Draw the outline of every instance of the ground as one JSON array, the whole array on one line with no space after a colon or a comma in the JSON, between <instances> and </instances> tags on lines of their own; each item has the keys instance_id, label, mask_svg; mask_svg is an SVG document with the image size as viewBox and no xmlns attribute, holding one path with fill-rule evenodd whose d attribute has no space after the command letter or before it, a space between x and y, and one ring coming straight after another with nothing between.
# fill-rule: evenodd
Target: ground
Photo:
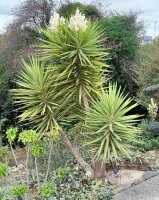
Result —
<instances>
[{"instance_id":1,"label":"ground","mask_svg":"<svg viewBox=\"0 0 159 200\"><path fill-rule=\"evenodd\" d=\"M136 199L144 200L148 199L149 200L157 200L157 194L159 198L159 152L155 150L154 151L150 151L146 153L139 155L136 154L136 159L131 162L127 160L124 160L124 162L120 164L119 170L117 174L115 176L110 167L106 173L105 181L112 187L116 194L114 197L114 200L138 200ZM19 177L20 177L24 180L26 180L26 172L25 167L26 157L26 153L25 148L21 148L23 149L18 149L16 150L16 154L18 158L18 164L19 162L18 169L15 165L13 158L11 156L8 160L10 166L9 169L9 175L7 179L0 181L0 187L4 187L6 188L15 181Z\"/></svg>"}]
</instances>

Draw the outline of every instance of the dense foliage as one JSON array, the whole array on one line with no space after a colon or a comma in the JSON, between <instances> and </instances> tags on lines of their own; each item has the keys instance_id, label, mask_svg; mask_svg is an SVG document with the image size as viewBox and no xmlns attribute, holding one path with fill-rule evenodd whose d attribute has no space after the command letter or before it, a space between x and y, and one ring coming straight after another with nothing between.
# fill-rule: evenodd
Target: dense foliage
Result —
<instances>
[{"instance_id":1,"label":"dense foliage","mask_svg":"<svg viewBox=\"0 0 159 200\"><path fill-rule=\"evenodd\" d=\"M140 59L136 67L136 69L138 72L138 77L137 82L139 86L138 98L140 98L141 104L146 107L147 107L152 97L156 100L156 101L158 105L159 95L158 97L159 91L159 86L158 88L159 81L158 74L159 70L158 66L159 62L158 55L159 57L159 42L157 41L150 44L145 45L141 48L139 56Z\"/></svg>"},{"instance_id":2,"label":"dense foliage","mask_svg":"<svg viewBox=\"0 0 159 200\"><path fill-rule=\"evenodd\" d=\"M140 42L139 37L141 33L142 29L142 25L141 22L137 22L137 14L132 12L131 12L127 14L113 14L112 16L102 19L100 23L104 31L106 37L108 37L107 41L104 45L108 48L109 46L110 50L110 54L111 60L110 58L109 63L111 66L111 72L112 78L113 80L119 82L117 83L123 87L126 87L129 92L135 94L135 90L136 85L134 81L135 75L134 69L133 65L140 46Z\"/></svg>"},{"instance_id":3,"label":"dense foliage","mask_svg":"<svg viewBox=\"0 0 159 200\"><path fill-rule=\"evenodd\" d=\"M1 35L1 39L0 50L1 48L0 58L1 62L0 67L0 119L6 118L5 127L7 127L2 129L3 135L6 128L10 126L16 126L17 122L15 119L18 113L12 103L12 99L9 90L15 87L15 85L12 81L17 70L21 68L19 61L21 60L21 56L27 60L31 53L35 52L34 44L38 44L37 37L41 36L43 35L39 32L40 26L44 27L49 24L51 16L50 12L56 7L56 2L43 0L34 1L30 0L27 0L17 8L14 9L13 14L16 17L12 24L9 25L5 34ZM104 44L105 48L110 48L110 55L111 59L108 61L111 66L111 74L114 80L123 86L126 80L130 92L134 91L136 90L131 89L135 86L132 77L133 77L131 61L133 60L135 55L138 48L138 36L141 29L140 23L136 23L137 14L131 13L130 15L124 14L111 15L104 18L100 11L95 4L91 5L85 5L78 2L73 3L69 2L62 2L59 11L61 15L69 17L70 15L75 13L76 8L78 7L80 11L93 21L97 19L97 20L101 20L101 24L103 28L105 33L105 37L108 37Z\"/></svg>"},{"instance_id":4,"label":"dense foliage","mask_svg":"<svg viewBox=\"0 0 159 200\"><path fill-rule=\"evenodd\" d=\"M140 136L140 142L138 143L134 143L134 146L137 146L138 149L143 152L147 151L151 151L155 149L159 149L159 122L152 122L148 120L144 120L138 125L141 129Z\"/></svg>"},{"instance_id":5,"label":"dense foliage","mask_svg":"<svg viewBox=\"0 0 159 200\"><path fill-rule=\"evenodd\" d=\"M68 1L67 3L63 3L59 9L58 8L58 13L63 16L67 18L71 17L70 16L75 14L77 8L84 14L85 14L86 17L91 19L92 20L96 20L101 18L102 16L102 15L95 5L90 5L92 4L87 5L81 4L83 3L75 2L73 3Z\"/></svg>"},{"instance_id":6,"label":"dense foliage","mask_svg":"<svg viewBox=\"0 0 159 200\"><path fill-rule=\"evenodd\" d=\"M59 198L74 200L86 200L84 199L91 200L111 200L113 192L106 187L107 185L99 181L95 181L90 178L92 177L87 176L83 171L78 165L74 165L69 164L69 165L61 167L54 171L54 176L52 182L47 183L41 187L41 194L43 198L46 197L54 197L54 199L61 199Z\"/></svg>"},{"instance_id":7,"label":"dense foliage","mask_svg":"<svg viewBox=\"0 0 159 200\"><path fill-rule=\"evenodd\" d=\"M120 160L122 154L130 158L130 154L128 146L132 142L137 142L137 133L141 133L134 126L137 122L138 115L126 115L129 111L137 106L137 104L131 104L133 99L127 99L127 96L124 96L122 92L118 90L116 85L112 86L110 83L108 90L102 95L100 99L93 103L90 113L88 113L86 120L86 128L88 140L88 144L93 146L92 147L95 154L95 159L101 159L105 162L114 158L116 160Z\"/></svg>"},{"instance_id":8,"label":"dense foliage","mask_svg":"<svg viewBox=\"0 0 159 200\"><path fill-rule=\"evenodd\" d=\"M56 11L51 15L55 5L52 0L26 0L15 12L16 18L1 38L0 49L2 49L0 56L1 63L0 68L0 131L5 134L8 146L0 148L0 178L4 180L13 171L17 172L17 178L14 178L13 185L8 187L9 195L16 198L37 199L68 199L79 200L83 199L94 200L103 199L108 200L112 199L112 192L106 183L94 180L105 178L105 166L112 167L114 173L118 173L117 164L130 159L135 148L142 152L159 148L159 134L158 109L157 101L159 84L157 75L158 53L158 41L141 47L139 38L142 28L141 22L137 22L137 13L121 14L114 13L104 17L95 5L85 5L77 2L73 3L68 2L61 5L59 9L60 16ZM139 98L147 110L147 121L139 123L141 116L135 113L139 104L135 102ZM25 156L25 163L20 164L16 147L17 143L22 145ZM138 98L129 98L128 90L131 95L135 95L139 86ZM12 163L14 167L10 169L10 153L12 153ZM5 190L1 189L0 194L5 199ZM140 60L136 63L138 51ZM20 174L21 169L25 171L24 175ZM17 115L20 122L17 127ZM109 82L110 78L114 83ZM19 59L21 55L24 59ZM10 126L6 132L5 129Z\"/></svg>"}]
</instances>

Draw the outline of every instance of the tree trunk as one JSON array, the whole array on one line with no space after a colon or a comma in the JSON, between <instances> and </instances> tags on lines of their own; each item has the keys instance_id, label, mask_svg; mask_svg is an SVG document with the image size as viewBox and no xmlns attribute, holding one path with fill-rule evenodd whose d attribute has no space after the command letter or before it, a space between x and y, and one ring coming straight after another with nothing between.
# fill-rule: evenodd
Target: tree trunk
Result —
<instances>
[{"instance_id":1,"label":"tree trunk","mask_svg":"<svg viewBox=\"0 0 159 200\"><path fill-rule=\"evenodd\" d=\"M95 161L93 160L94 156L92 152L90 150L90 152L92 163L93 168L94 172L94 178L96 179L100 179L104 177L105 177L106 165L102 163L102 161L101 160L97 161ZM83 87L82 95L84 107L86 112L90 112L90 109L88 100L87 95L84 88ZM91 147L90 148L91 150Z\"/></svg>"},{"instance_id":2,"label":"tree trunk","mask_svg":"<svg viewBox=\"0 0 159 200\"><path fill-rule=\"evenodd\" d=\"M83 87L82 94L83 102L85 111L88 112L90 112L90 109L88 100L87 95Z\"/></svg>"},{"instance_id":3,"label":"tree trunk","mask_svg":"<svg viewBox=\"0 0 159 200\"><path fill-rule=\"evenodd\" d=\"M94 164L94 172L95 176L94 174L95 179L101 179L105 177L106 165L102 163L102 162L100 159L99 161L95 161Z\"/></svg>"},{"instance_id":4,"label":"tree trunk","mask_svg":"<svg viewBox=\"0 0 159 200\"><path fill-rule=\"evenodd\" d=\"M2 135L0 133L0 147L2 147Z\"/></svg>"},{"instance_id":5,"label":"tree trunk","mask_svg":"<svg viewBox=\"0 0 159 200\"><path fill-rule=\"evenodd\" d=\"M75 157L76 159L79 163L83 169L86 173L90 173L91 176L94 177L94 171L91 167L87 162L85 162L80 153L77 147L73 144L71 142L65 133L63 129L60 129L59 132L64 141L67 145L70 150Z\"/></svg>"}]
</instances>

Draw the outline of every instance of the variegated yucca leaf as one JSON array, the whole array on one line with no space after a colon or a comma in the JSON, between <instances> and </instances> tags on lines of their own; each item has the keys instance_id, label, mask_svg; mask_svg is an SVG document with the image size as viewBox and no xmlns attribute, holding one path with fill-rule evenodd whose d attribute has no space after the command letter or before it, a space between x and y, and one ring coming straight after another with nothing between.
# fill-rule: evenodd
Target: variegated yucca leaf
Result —
<instances>
[{"instance_id":1,"label":"variegated yucca leaf","mask_svg":"<svg viewBox=\"0 0 159 200\"><path fill-rule=\"evenodd\" d=\"M16 81L18 88L12 90L14 101L21 113L19 117L21 121L26 121L29 123L33 124L36 129L39 133L43 133L47 132L52 131L57 127L57 122L62 123L65 118L68 114L70 109L74 104L68 104L67 107L63 108L65 103L67 104L67 100L63 98L62 94L57 96L57 91L55 85L55 74L53 74L49 67L46 68L43 62L40 62L37 57L32 57L29 63L26 63L23 59L22 64L23 69L19 73Z\"/></svg>"},{"instance_id":2,"label":"variegated yucca leaf","mask_svg":"<svg viewBox=\"0 0 159 200\"><path fill-rule=\"evenodd\" d=\"M140 131L136 126L136 124L139 120L140 115L131 114L127 114L138 105L137 103L133 104L131 98L129 98L123 94L120 89L118 90L116 85L109 84L109 88L102 94L99 100L93 102L91 108L90 113L87 113L86 122L84 127L87 134L87 144L91 146L95 154L95 160L103 160L103 162L109 161L113 156L117 160L119 160L122 154L130 158L130 143L137 141L137 136Z\"/></svg>"}]
</instances>

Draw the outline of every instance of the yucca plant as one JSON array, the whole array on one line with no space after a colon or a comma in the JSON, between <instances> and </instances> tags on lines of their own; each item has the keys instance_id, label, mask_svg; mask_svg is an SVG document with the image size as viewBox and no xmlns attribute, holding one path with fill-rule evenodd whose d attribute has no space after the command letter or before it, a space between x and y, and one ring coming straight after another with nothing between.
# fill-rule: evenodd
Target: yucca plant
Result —
<instances>
[{"instance_id":1,"label":"yucca plant","mask_svg":"<svg viewBox=\"0 0 159 200\"><path fill-rule=\"evenodd\" d=\"M102 37L102 31L97 22L93 24L82 15L77 8L76 14L69 19L65 19L57 14L55 14L48 29L42 31L46 39L40 41L43 43L40 46L40 58L43 60L49 60L52 64L52 70L59 76L56 80L56 90L61 92L57 95L62 94L64 98L69 99L67 98L73 99L73 103L77 106L82 105L85 111L89 112L90 107L91 99L97 97L100 93L103 84L106 80L108 70L108 66L106 62L108 54L107 50L102 46L102 41L106 39ZM80 126L77 126L79 129L80 131Z\"/></svg>"},{"instance_id":2,"label":"yucca plant","mask_svg":"<svg viewBox=\"0 0 159 200\"><path fill-rule=\"evenodd\" d=\"M66 143L77 159L84 168L91 168L81 158L78 150L70 141L62 129L62 125L66 120L70 114L75 113L76 117L80 112L74 112L74 109L81 109L82 104L88 112L89 108L89 100L93 97L98 96L99 92L102 87L103 78L107 71L107 66L105 62L108 53L106 51L101 45L101 36L102 32L99 28L97 23L93 24L87 20L77 11L75 16L68 20L61 18L56 14L52 20L53 24L45 30L41 30L46 39L41 40L39 56L40 60L49 62L49 67L46 68L43 63L36 58L32 58L29 64L23 61L23 71L20 73L16 82L20 88L13 90L13 91L16 102L22 111L20 116L20 120L26 120L34 125L37 131L41 133L52 131L57 128ZM72 119L75 116L71 116Z\"/></svg>"},{"instance_id":3,"label":"yucca plant","mask_svg":"<svg viewBox=\"0 0 159 200\"><path fill-rule=\"evenodd\" d=\"M62 107L62 99L56 97L55 89L54 84L54 74L50 71L50 67L46 68L44 63L39 61L37 57L33 56L28 63L22 61L23 70L18 74L16 82L19 88L12 90L14 101L17 105L19 110L23 112L19 115L20 121L27 121L33 124L37 131L42 134L50 131L54 131L57 126L56 121L61 120L62 122L62 116L65 116L65 112L69 112L68 111L70 107L69 105L65 111Z\"/></svg>"},{"instance_id":4,"label":"yucca plant","mask_svg":"<svg viewBox=\"0 0 159 200\"><path fill-rule=\"evenodd\" d=\"M40 58L44 60L48 60L52 62L52 70L58 75L56 80L56 84L57 90L65 96L73 97L81 104L84 97L84 92L89 100L90 96L98 95L99 91L102 86L104 76L108 70L108 67L105 61L106 61L108 53L102 46L102 31L97 23L93 24L89 21L77 10L75 15L69 20L61 18L56 14L53 19L53 24L45 30L41 30L44 35L46 39L41 39L40 52L39 51ZM83 28L83 23L85 25Z\"/></svg>"},{"instance_id":5,"label":"yucca plant","mask_svg":"<svg viewBox=\"0 0 159 200\"><path fill-rule=\"evenodd\" d=\"M76 146L72 144L65 133L63 129L63 124L67 124L65 123L68 122L68 116L70 113L74 104L72 103L72 99L63 99L62 95L57 95L57 91L55 86L54 77L55 73L52 72L49 67L47 69L44 64L44 63L39 61L37 57L33 56L28 64L24 60L22 63L23 70L19 72L18 77L16 81L18 88L12 90L14 101L18 108L21 113L19 116L20 121L26 121L26 123L31 123L32 125L39 135L39 139L46 134L50 134L56 141L57 134L62 137L64 141L67 145L76 158L86 171L91 171L91 167L83 160ZM55 139L54 137L55 133Z\"/></svg>"},{"instance_id":6,"label":"yucca plant","mask_svg":"<svg viewBox=\"0 0 159 200\"><path fill-rule=\"evenodd\" d=\"M109 159L112 152L117 159L120 153L128 154L125 145L131 138L133 141L133 134L136 130L134 127L137 116L134 115L127 117L126 113L137 105L127 107L132 100L126 98L114 87L109 86L109 91L101 96L103 78L107 71L107 66L105 62L107 56L107 52L101 45L101 36L102 32L96 23L92 25L77 9L76 15L67 20L61 18L56 14L53 19L53 24L45 30L41 30L46 39L41 40L42 44L40 46L39 58L35 57L31 59L30 63L22 62L23 69L19 74L16 82L19 88L13 90L15 102L21 110L20 120L29 122L33 124L37 132L41 134L48 132L58 132L84 170L94 176L94 171L89 164L85 162L80 154L78 149L69 139L64 130L64 124L69 122L69 118L73 118L84 113L79 119L84 122L86 117L86 128L89 140L88 142L95 152L95 160L105 160ZM129 138L127 131L130 132ZM44 61L48 64L46 67ZM108 114L106 119L106 114Z\"/></svg>"},{"instance_id":7,"label":"yucca plant","mask_svg":"<svg viewBox=\"0 0 159 200\"><path fill-rule=\"evenodd\" d=\"M130 158L131 153L130 148L130 143L138 141L138 134L140 131L136 126L136 124L139 120L139 115L132 114L134 115L129 114L129 110L130 111L139 105L136 103L132 103L132 99L125 96L121 89L117 89L117 85L109 84L108 90L104 91L101 96L98 100L93 102L91 109L86 118L85 129L87 133L87 144L91 146L95 154L94 160L102 160L103 162L110 161L112 158L116 160L120 160L122 154L127 157Z\"/></svg>"}]
</instances>

